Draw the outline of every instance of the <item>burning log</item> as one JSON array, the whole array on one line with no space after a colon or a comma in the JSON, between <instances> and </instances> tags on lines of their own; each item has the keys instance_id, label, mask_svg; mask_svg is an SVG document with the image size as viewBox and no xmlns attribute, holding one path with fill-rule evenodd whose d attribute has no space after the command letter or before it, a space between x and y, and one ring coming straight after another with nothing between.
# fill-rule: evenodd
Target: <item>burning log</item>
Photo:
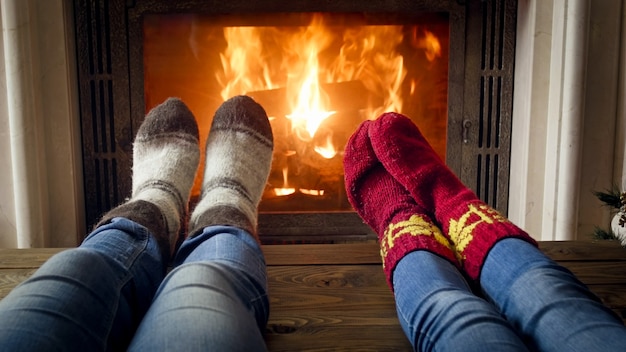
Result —
<instances>
[{"instance_id":1,"label":"burning log","mask_svg":"<svg viewBox=\"0 0 626 352\"><path fill-rule=\"evenodd\" d=\"M381 106L384 103L382 97L374 94L369 91L360 80L349 81L336 83L321 84L320 88L329 98L328 106L324 107L326 111L347 112L355 112L368 108ZM254 99L265 108L268 116L280 117L290 115L292 112L289 102L286 88L275 89L249 92L246 94Z\"/></svg>"},{"instance_id":2,"label":"burning log","mask_svg":"<svg viewBox=\"0 0 626 352\"><path fill-rule=\"evenodd\" d=\"M274 155L270 183L277 188L285 188L327 191L336 194L336 188L341 185L343 177L343 167L342 163L343 149L350 135L364 118L363 111L383 105L383 98L370 92L360 80L320 85L322 95L329 98L325 101L326 106L312 106L310 115L307 110L294 112L292 104L297 103L289 101L290 92L285 88L250 92L246 93L263 106L270 117L275 138ZM312 128L302 121L309 121L309 118L319 123ZM317 197L323 198L321 191Z\"/></svg>"}]
</instances>

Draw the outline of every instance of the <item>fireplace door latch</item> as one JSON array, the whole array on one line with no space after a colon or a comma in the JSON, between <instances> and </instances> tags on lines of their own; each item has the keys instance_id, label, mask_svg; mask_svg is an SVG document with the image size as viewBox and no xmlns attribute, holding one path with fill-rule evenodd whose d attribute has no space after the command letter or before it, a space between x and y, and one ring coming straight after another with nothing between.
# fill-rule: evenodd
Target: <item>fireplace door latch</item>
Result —
<instances>
[{"instance_id":1,"label":"fireplace door latch","mask_svg":"<svg viewBox=\"0 0 626 352\"><path fill-rule=\"evenodd\" d=\"M469 131L472 124L470 120L469 119L465 119L464 121L463 119L463 143L466 144L469 142Z\"/></svg>"}]
</instances>

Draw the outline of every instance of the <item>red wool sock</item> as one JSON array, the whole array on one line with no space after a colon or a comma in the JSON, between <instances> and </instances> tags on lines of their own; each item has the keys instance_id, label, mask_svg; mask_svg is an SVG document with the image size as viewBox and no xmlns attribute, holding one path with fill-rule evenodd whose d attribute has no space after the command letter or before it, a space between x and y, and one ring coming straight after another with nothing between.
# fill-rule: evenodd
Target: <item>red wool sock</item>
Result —
<instances>
[{"instance_id":1,"label":"red wool sock","mask_svg":"<svg viewBox=\"0 0 626 352\"><path fill-rule=\"evenodd\" d=\"M367 224L375 230L379 238L384 269L389 285L393 291L392 275L396 265L407 253L418 250L427 250L447 259L458 267L460 266L452 249L452 244L412 198L405 188L400 184L388 173L377 159L372 148L367 132L367 128L371 121L364 121L347 143L344 159L345 182L348 198L354 208Z\"/></svg>"},{"instance_id":2,"label":"red wool sock","mask_svg":"<svg viewBox=\"0 0 626 352\"><path fill-rule=\"evenodd\" d=\"M536 245L535 241L526 233L479 199L475 194L460 181L438 156L412 121L403 115L392 113L386 113L371 123L368 131L374 152L387 171L408 190L417 203L423 207L429 214L433 214L437 222L441 224L443 230L454 244L459 259L463 268L470 278L478 279L482 265L489 251L498 240L509 237L516 237Z\"/></svg>"}]
</instances>

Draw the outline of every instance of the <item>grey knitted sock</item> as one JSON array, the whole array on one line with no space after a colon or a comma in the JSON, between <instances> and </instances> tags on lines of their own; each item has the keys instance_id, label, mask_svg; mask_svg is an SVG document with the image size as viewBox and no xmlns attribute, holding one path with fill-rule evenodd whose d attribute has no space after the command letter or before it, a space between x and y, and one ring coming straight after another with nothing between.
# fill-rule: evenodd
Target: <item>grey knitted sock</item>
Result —
<instances>
[{"instance_id":1,"label":"grey knitted sock","mask_svg":"<svg viewBox=\"0 0 626 352\"><path fill-rule=\"evenodd\" d=\"M223 103L216 112L206 144L206 158L201 198L191 216L190 225L190 236L196 236L205 226L216 225L229 225L244 229L256 237L258 206L270 172L273 148L273 134L266 113L262 107L248 96L236 96Z\"/></svg>"},{"instance_id":2,"label":"grey knitted sock","mask_svg":"<svg viewBox=\"0 0 626 352\"><path fill-rule=\"evenodd\" d=\"M130 200L106 214L97 226L110 221L113 217L122 216L138 222L150 229L159 242L162 252L167 256L171 255L177 242L188 208L190 192L199 162L199 134L195 118L186 105L179 99L171 98L151 110L140 127L134 141L133 155L132 195ZM161 214L153 214L156 210Z\"/></svg>"}]
</instances>

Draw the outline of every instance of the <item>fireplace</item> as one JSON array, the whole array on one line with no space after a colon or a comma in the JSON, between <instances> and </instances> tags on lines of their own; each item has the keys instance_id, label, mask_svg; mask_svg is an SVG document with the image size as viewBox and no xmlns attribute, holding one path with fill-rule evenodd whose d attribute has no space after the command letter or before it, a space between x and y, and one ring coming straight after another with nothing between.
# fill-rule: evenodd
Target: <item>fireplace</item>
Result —
<instances>
[{"instance_id":1,"label":"fireplace","mask_svg":"<svg viewBox=\"0 0 626 352\"><path fill-rule=\"evenodd\" d=\"M87 224L93 224L101 213L116 205L129 195L132 140L147 110L170 96L181 96L199 120L202 146L214 111L224 99L235 94L250 94L266 108L276 137L276 150L270 179L260 207L259 230L263 242L291 241L314 242L360 241L373 238L371 232L351 209L343 191L341 168L341 148L358 123L383 111L396 110L414 118L443 159L481 198L502 212L507 213L515 31L516 1L370 1L366 3L351 1L318 2L310 1L238 1L216 4L204 1L128 0L75 0L75 6ZM304 86L313 87L322 118L300 124L297 103ZM260 46L259 52L248 52L247 77L234 67L237 40L250 48ZM288 41L294 45L319 44L313 55L302 55L316 60L316 74L310 75L312 65L293 59L311 49L306 47L284 47ZM368 54L372 62L362 63L364 43L381 43L379 51ZM359 61L343 52L358 47ZM288 71L285 61L308 69ZM379 35L370 41L363 40L376 31ZM197 181L192 194L200 193ZM300 82L292 83L299 74ZM310 95L304 101L314 100Z\"/></svg>"}]
</instances>

